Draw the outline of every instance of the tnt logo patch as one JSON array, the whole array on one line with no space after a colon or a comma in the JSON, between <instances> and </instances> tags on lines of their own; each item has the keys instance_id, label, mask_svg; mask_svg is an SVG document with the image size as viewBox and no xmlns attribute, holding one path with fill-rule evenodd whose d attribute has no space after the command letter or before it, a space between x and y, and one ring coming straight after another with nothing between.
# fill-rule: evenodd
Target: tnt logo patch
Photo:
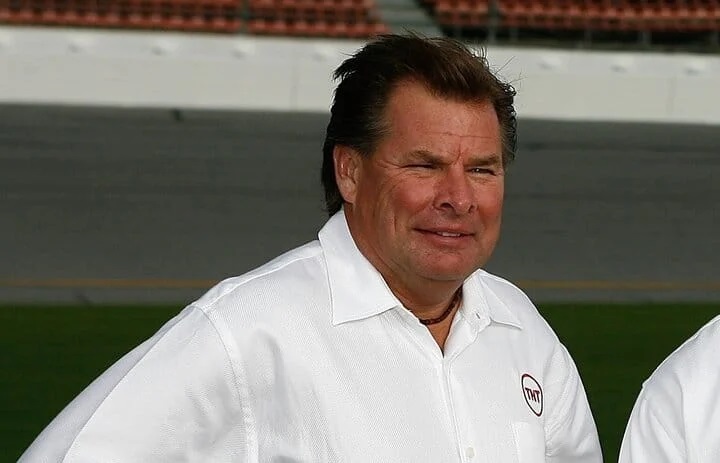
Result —
<instances>
[{"instance_id":1,"label":"tnt logo patch","mask_svg":"<svg viewBox=\"0 0 720 463\"><path fill-rule=\"evenodd\" d=\"M541 416L543 411L543 393L540 384L529 374L522 374L521 380L523 396L528 406L537 417Z\"/></svg>"}]
</instances>

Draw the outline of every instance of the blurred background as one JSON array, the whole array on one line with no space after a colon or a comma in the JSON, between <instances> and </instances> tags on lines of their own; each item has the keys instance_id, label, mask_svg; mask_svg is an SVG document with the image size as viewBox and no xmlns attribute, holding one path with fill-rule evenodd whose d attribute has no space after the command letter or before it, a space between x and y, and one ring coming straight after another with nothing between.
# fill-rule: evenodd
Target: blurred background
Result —
<instances>
[{"instance_id":1,"label":"blurred background","mask_svg":"<svg viewBox=\"0 0 720 463\"><path fill-rule=\"evenodd\" d=\"M720 311L720 0L5 0L0 2L0 353L0 461L14 461L40 431L92 379L220 279L242 273L295 246L313 239L326 218L319 178L322 145L333 86L331 71L373 34L409 31L431 36L447 35L485 49L493 69L516 86L520 146L508 179L503 237L488 269L516 283L531 296L575 358L586 385L608 461L615 461L625 423L642 382L665 356Z\"/></svg>"}]
</instances>

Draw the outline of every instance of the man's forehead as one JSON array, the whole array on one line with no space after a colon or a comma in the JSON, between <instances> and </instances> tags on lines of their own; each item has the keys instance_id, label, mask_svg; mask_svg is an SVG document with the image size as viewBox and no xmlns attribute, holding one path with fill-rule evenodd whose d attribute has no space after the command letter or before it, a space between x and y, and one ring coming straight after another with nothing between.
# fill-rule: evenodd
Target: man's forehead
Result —
<instances>
[{"instance_id":1,"label":"man's forehead","mask_svg":"<svg viewBox=\"0 0 720 463\"><path fill-rule=\"evenodd\" d=\"M475 139L496 139L493 135L486 132L460 133L452 131L443 131L439 130L434 132L431 128L428 132L434 134L448 136Z\"/></svg>"},{"instance_id":2,"label":"man's forehead","mask_svg":"<svg viewBox=\"0 0 720 463\"><path fill-rule=\"evenodd\" d=\"M476 151L472 150L465 154L461 152L446 153L436 152L430 149L421 148L419 149L410 150L404 154L406 158L422 161L433 162L442 162L447 161L448 155L452 159L462 157L466 163L475 164L492 164L497 162L501 162L501 156L495 150L485 151Z\"/></svg>"},{"instance_id":3,"label":"man's forehead","mask_svg":"<svg viewBox=\"0 0 720 463\"><path fill-rule=\"evenodd\" d=\"M408 112L399 107L392 111L388 112L386 120L386 131L387 135L411 136L417 138L427 138L450 139L469 141L494 141L500 137L500 129L499 122L493 108L488 104L484 109L475 105L461 105L456 108L446 107L440 111L435 111L431 108L416 106L412 106Z\"/></svg>"},{"instance_id":4,"label":"man's forehead","mask_svg":"<svg viewBox=\"0 0 720 463\"><path fill-rule=\"evenodd\" d=\"M486 119L491 113L497 121L497 115L495 109L490 100L486 99L478 100L465 100L440 96L428 91L423 87L416 84L408 84L408 86L395 89L391 95L384 109L384 114L386 121L391 123L400 121L408 123L414 122L418 123L422 122L431 129L439 132L443 131L442 127L453 119L467 118L478 119Z\"/></svg>"}]
</instances>

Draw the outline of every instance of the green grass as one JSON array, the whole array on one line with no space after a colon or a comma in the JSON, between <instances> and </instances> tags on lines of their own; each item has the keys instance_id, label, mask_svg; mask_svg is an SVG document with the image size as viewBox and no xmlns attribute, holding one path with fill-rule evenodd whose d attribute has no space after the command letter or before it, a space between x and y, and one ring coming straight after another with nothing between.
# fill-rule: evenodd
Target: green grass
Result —
<instances>
[{"instance_id":1,"label":"green grass","mask_svg":"<svg viewBox=\"0 0 720 463\"><path fill-rule=\"evenodd\" d=\"M0 423L0 461L15 461L36 435L87 384L123 354L156 331L163 323L179 311L180 307L114 307L0 307L0 392L2 416ZM539 307L571 352L582 374L600 433L606 461L615 461L626 420L642 382L662 359L707 321L720 312L720 305L669 304L645 305L545 304Z\"/></svg>"},{"instance_id":2,"label":"green grass","mask_svg":"<svg viewBox=\"0 0 720 463\"><path fill-rule=\"evenodd\" d=\"M651 304L647 305L605 304L566 304L546 305L538 307L571 353L580 371L597 425L606 462L616 462L626 422L643 381L651 374L661 361L694 332L720 312L720 304Z\"/></svg>"},{"instance_id":3,"label":"green grass","mask_svg":"<svg viewBox=\"0 0 720 463\"><path fill-rule=\"evenodd\" d=\"M34 438L65 405L97 376L127 351L156 331L164 322L180 311L178 307L169 308L122 307L0 307L0 391L2 418L0 422L0 462L15 461Z\"/></svg>"}]
</instances>

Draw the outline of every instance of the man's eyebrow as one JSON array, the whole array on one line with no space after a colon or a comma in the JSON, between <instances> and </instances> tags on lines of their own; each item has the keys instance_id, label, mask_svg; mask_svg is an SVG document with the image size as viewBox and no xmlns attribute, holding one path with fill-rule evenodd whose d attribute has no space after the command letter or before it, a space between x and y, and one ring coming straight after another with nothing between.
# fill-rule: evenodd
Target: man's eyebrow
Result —
<instances>
[{"instance_id":1,"label":"man's eyebrow","mask_svg":"<svg viewBox=\"0 0 720 463\"><path fill-rule=\"evenodd\" d=\"M502 163L502 157L495 153L484 155L476 155L472 156L469 160L469 165L481 166L496 165Z\"/></svg>"},{"instance_id":2,"label":"man's eyebrow","mask_svg":"<svg viewBox=\"0 0 720 463\"><path fill-rule=\"evenodd\" d=\"M424 149L410 151L408 154L408 158L413 162L436 164L440 164L448 162L440 156L434 153ZM502 160L501 156L495 153L491 153L484 155L474 155L469 158L468 165L479 166L488 166L501 164Z\"/></svg>"},{"instance_id":3,"label":"man's eyebrow","mask_svg":"<svg viewBox=\"0 0 720 463\"><path fill-rule=\"evenodd\" d=\"M435 164L444 162L441 156L427 150L423 149L413 150L408 153L408 157L414 162L432 163Z\"/></svg>"}]
</instances>

